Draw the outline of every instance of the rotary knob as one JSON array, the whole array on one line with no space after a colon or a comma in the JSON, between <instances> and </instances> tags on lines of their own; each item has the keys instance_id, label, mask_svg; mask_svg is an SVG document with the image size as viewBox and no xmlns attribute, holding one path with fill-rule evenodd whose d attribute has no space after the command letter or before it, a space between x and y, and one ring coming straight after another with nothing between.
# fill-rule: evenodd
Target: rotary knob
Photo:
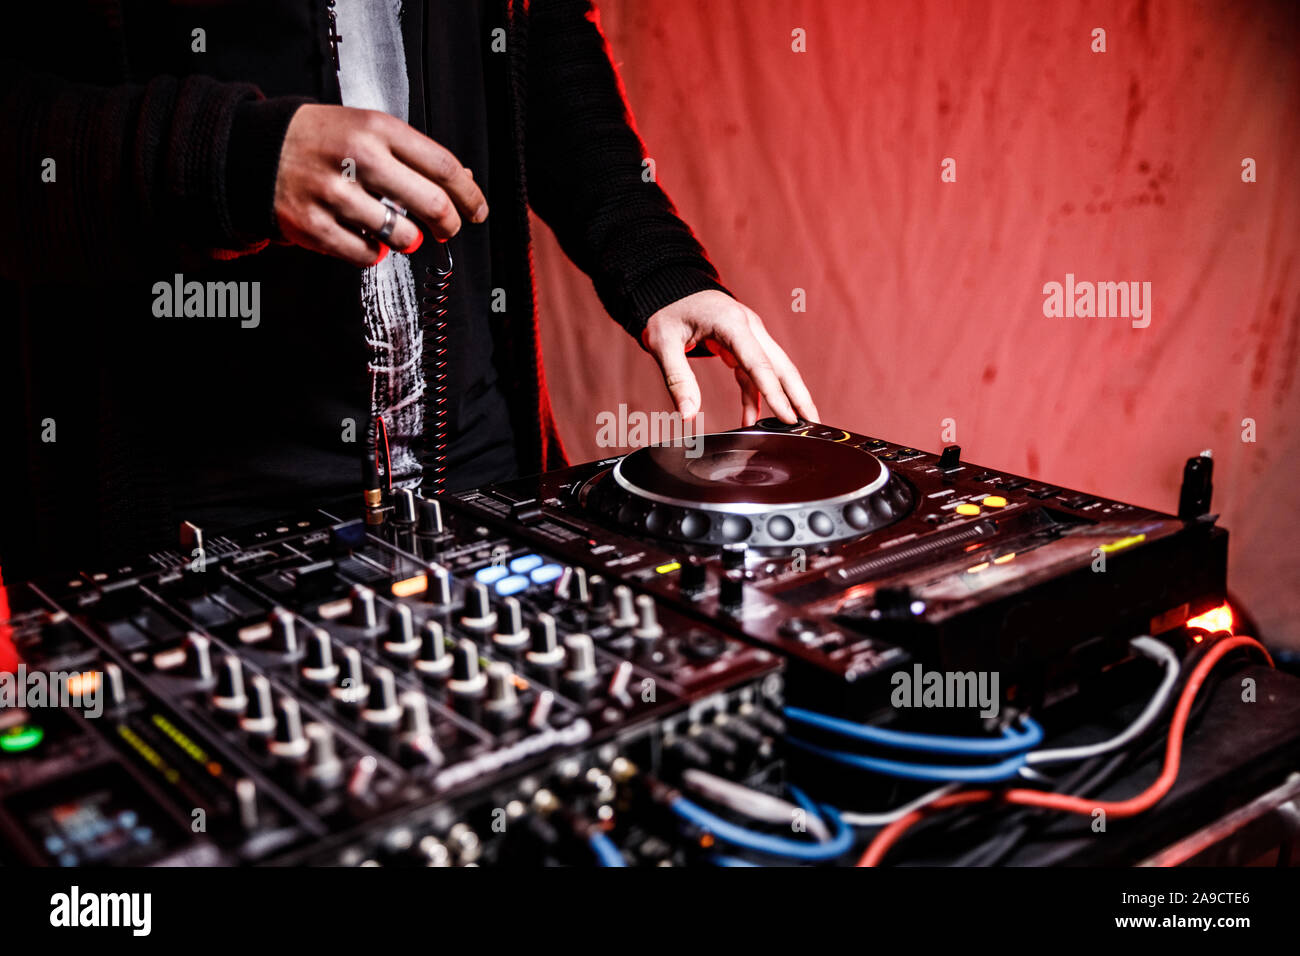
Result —
<instances>
[{"instance_id":1,"label":"rotary knob","mask_svg":"<svg viewBox=\"0 0 1300 956\"><path fill-rule=\"evenodd\" d=\"M521 647L529 641L529 632L522 624L522 610L519 600L513 597L507 597L501 603L496 630L493 636L493 643L505 649L512 650Z\"/></svg>"},{"instance_id":2,"label":"rotary knob","mask_svg":"<svg viewBox=\"0 0 1300 956\"><path fill-rule=\"evenodd\" d=\"M388 632L382 648L388 655L402 661L412 661L416 656L420 648L420 640L415 631L413 616L410 607L397 603L390 614Z\"/></svg>"},{"instance_id":3,"label":"rotary knob","mask_svg":"<svg viewBox=\"0 0 1300 956\"><path fill-rule=\"evenodd\" d=\"M459 697L473 697L481 695L486 685L486 679L480 670L478 649L475 643L468 639L460 639L453 652L452 676L448 682L448 689Z\"/></svg>"},{"instance_id":4,"label":"rotary knob","mask_svg":"<svg viewBox=\"0 0 1300 956\"><path fill-rule=\"evenodd\" d=\"M338 676L339 668L333 658L332 640L330 634L322 628L316 627L308 635L305 655L301 671L301 675L304 681L318 688L327 688L333 685Z\"/></svg>"},{"instance_id":5,"label":"rotary knob","mask_svg":"<svg viewBox=\"0 0 1300 956\"><path fill-rule=\"evenodd\" d=\"M488 589L482 582L474 581L466 588L465 601L460 622L467 629L481 633L489 633L496 624L497 620L496 612L492 609Z\"/></svg>"},{"instance_id":6,"label":"rotary knob","mask_svg":"<svg viewBox=\"0 0 1300 956\"><path fill-rule=\"evenodd\" d=\"M444 629L440 623L434 620L428 620L422 629L420 648L414 667L423 675L432 678L444 677L450 673L452 666L452 656L447 653Z\"/></svg>"},{"instance_id":7,"label":"rotary knob","mask_svg":"<svg viewBox=\"0 0 1300 956\"><path fill-rule=\"evenodd\" d=\"M242 663L240 659L232 655L225 655L217 672L217 681L213 696L213 706L225 714L236 715L243 713L248 704L248 698L245 692Z\"/></svg>"},{"instance_id":8,"label":"rotary knob","mask_svg":"<svg viewBox=\"0 0 1300 956\"><path fill-rule=\"evenodd\" d=\"M352 625L366 630L374 630L377 626L377 616L374 591L365 585L355 584L350 590L351 606L351 611L349 620Z\"/></svg>"}]
</instances>

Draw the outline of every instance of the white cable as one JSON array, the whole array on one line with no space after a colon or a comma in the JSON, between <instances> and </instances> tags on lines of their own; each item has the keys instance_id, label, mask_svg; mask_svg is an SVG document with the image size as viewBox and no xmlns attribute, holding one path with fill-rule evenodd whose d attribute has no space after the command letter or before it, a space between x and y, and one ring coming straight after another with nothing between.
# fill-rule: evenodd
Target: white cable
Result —
<instances>
[{"instance_id":1,"label":"white cable","mask_svg":"<svg viewBox=\"0 0 1300 956\"><path fill-rule=\"evenodd\" d=\"M841 812L841 819L845 824L856 827L883 827L895 822L910 813L959 788L962 784L952 783L931 791L906 804L890 810L873 813Z\"/></svg>"},{"instance_id":2,"label":"white cable","mask_svg":"<svg viewBox=\"0 0 1300 956\"><path fill-rule=\"evenodd\" d=\"M1164 678L1144 710L1130 726L1115 737L1092 744L1073 747L1034 751L1027 755L1027 763L1034 765L1084 760L1122 748L1147 730L1164 708L1171 696L1179 675L1181 665L1178 656L1165 644L1146 635L1129 641L1132 648L1147 657L1163 664L1165 668Z\"/></svg>"},{"instance_id":3,"label":"white cable","mask_svg":"<svg viewBox=\"0 0 1300 956\"><path fill-rule=\"evenodd\" d=\"M788 825L800 816L804 817L809 834L821 843L831 839L829 828L818 816L804 812L803 808L777 797L764 793L695 768L684 770L682 775L683 783L690 789L745 816L764 822Z\"/></svg>"}]
</instances>

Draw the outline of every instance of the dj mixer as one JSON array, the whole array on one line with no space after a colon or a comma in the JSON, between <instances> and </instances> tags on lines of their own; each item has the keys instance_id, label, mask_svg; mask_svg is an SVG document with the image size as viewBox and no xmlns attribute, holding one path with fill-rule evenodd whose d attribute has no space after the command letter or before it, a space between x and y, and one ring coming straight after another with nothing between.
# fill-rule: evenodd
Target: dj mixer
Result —
<instances>
[{"instance_id":1,"label":"dj mixer","mask_svg":"<svg viewBox=\"0 0 1300 956\"><path fill-rule=\"evenodd\" d=\"M0 706L0 862L41 865L676 865L718 861L717 844L807 862L842 862L859 839L831 807L811 800L898 800L916 791L859 770L830 769L790 747L788 720L811 712L858 727L1001 741L1095 702L1098 682L1130 689L1147 677L1132 638L1148 634L1182 658L1208 636L1187 622L1225 603L1226 535L1209 512L1211 459L1189 460L1177 514L1166 514L966 463L954 445L935 455L826 425L765 419L754 426L460 493L431 496L370 486L357 498L272 522L217 532L185 525L181 545L118 568L96 568L9 586L8 636L26 674L75 699ZM895 698L901 674L993 675L996 700L912 710Z\"/></svg>"}]
</instances>

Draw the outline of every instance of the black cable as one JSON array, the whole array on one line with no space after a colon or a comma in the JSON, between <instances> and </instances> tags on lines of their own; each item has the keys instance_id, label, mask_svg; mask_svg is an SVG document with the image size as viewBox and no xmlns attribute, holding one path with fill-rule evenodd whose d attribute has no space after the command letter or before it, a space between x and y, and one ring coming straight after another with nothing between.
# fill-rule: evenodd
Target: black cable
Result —
<instances>
[{"instance_id":1,"label":"black cable","mask_svg":"<svg viewBox=\"0 0 1300 956\"><path fill-rule=\"evenodd\" d=\"M1087 762L1052 786L1053 791L1088 796L1099 791L1126 767L1141 767L1167 749L1169 725L1163 721L1154 725L1141 739L1147 743L1139 752L1129 748L1112 755L1100 755ZM952 864L956 866L997 866L1036 830L1056 816L1049 811L1036 808L1025 808L1013 812L1005 822L1012 827L966 853ZM1187 733L1192 732L1201 720L1226 672L1217 668L1206 679L1189 715ZM1189 675L1201 653L1194 651L1184 660L1183 673ZM1179 695L1174 692L1163 711L1171 712Z\"/></svg>"}]
</instances>

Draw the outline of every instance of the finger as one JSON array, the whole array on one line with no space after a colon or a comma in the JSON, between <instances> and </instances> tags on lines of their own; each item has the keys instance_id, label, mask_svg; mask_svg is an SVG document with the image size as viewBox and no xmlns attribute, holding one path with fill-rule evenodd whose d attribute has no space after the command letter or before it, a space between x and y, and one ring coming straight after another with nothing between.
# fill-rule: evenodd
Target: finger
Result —
<instances>
[{"instance_id":1,"label":"finger","mask_svg":"<svg viewBox=\"0 0 1300 956\"><path fill-rule=\"evenodd\" d=\"M752 380L741 368L735 368L734 375L740 388L741 396L741 427L752 427L758 419L760 410L760 401L758 391Z\"/></svg>"},{"instance_id":2,"label":"finger","mask_svg":"<svg viewBox=\"0 0 1300 956\"><path fill-rule=\"evenodd\" d=\"M358 231L363 230L372 235L377 235L387 218L389 211L385 205L356 184L349 184L335 202L333 208L338 218ZM418 227L405 216L397 214L388 245L406 254L415 252L424 237Z\"/></svg>"},{"instance_id":3,"label":"finger","mask_svg":"<svg viewBox=\"0 0 1300 956\"><path fill-rule=\"evenodd\" d=\"M648 342L648 347L660 366L665 384L677 410L687 422L693 419L700 409L700 391L698 383L685 355L685 350L682 343L669 337L662 337Z\"/></svg>"},{"instance_id":4,"label":"finger","mask_svg":"<svg viewBox=\"0 0 1300 956\"><path fill-rule=\"evenodd\" d=\"M775 414L785 422L794 423L797 417L772 366L771 360L746 324L726 325L714 333L731 352L752 380Z\"/></svg>"},{"instance_id":5,"label":"finger","mask_svg":"<svg viewBox=\"0 0 1300 956\"><path fill-rule=\"evenodd\" d=\"M756 335L771 359L776 373L795 410L803 419L813 422L820 422L820 416L809 391L797 368L779 344L773 339L756 315L752 324Z\"/></svg>"},{"instance_id":6,"label":"finger","mask_svg":"<svg viewBox=\"0 0 1300 956\"><path fill-rule=\"evenodd\" d=\"M333 219L329 213L322 209L319 221L313 223L308 237L311 248L363 268L377 264L386 255L387 247L371 239L365 238Z\"/></svg>"},{"instance_id":7,"label":"finger","mask_svg":"<svg viewBox=\"0 0 1300 956\"><path fill-rule=\"evenodd\" d=\"M455 235L461 227L461 218L446 191L419 173L392 157L362 171L362 179L369 192L384 196L404 207L437 237L447 239Z\"/></svg>"},{"instance_id":8,"label":"finger","mask_svg":"<svg viewBox=\"0 0 1300 956\"><path fill-rule=\"evenodd\" d=\"M394 127L390 142L393 154L402 162L443 188L457 208L474 222L481 222L486 218L488 211L486 200L477 183L449 150L405 124Z\"/></svg>"}]
</instances>

